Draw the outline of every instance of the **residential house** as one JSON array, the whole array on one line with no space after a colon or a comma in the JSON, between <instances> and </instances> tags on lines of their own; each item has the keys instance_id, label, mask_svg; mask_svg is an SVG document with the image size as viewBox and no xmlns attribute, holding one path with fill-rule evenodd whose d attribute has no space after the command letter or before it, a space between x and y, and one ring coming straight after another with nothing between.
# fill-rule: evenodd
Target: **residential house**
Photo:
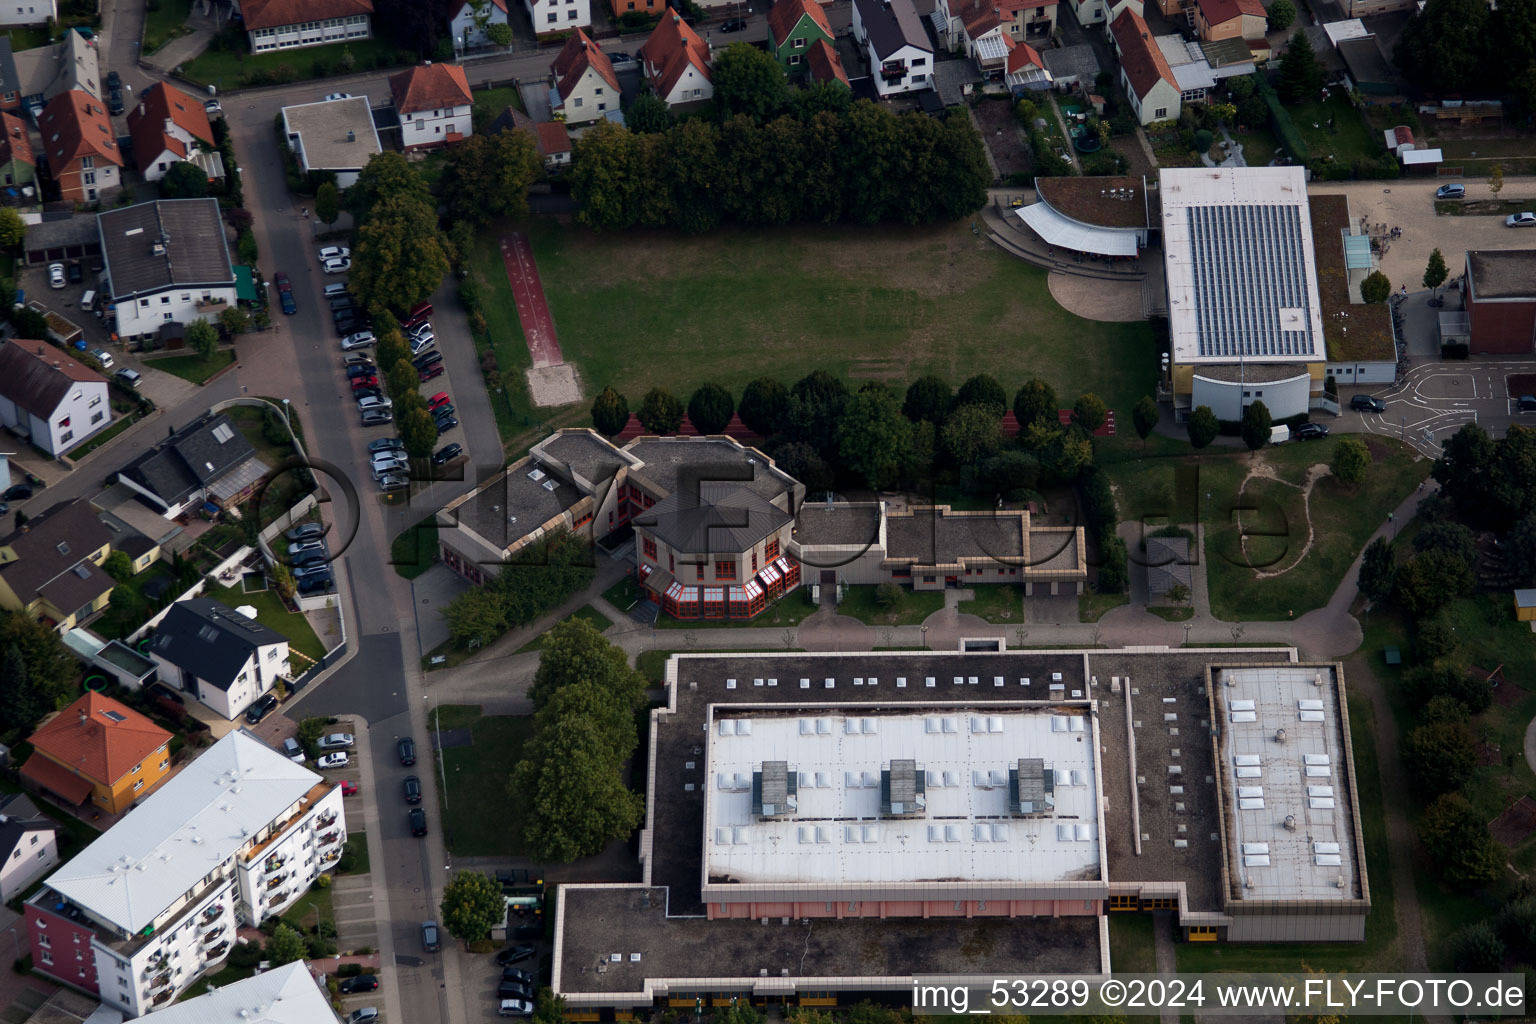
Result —
<instances>
[{"instance_id":1,"label":"residential house","mask_svg":"<svg viewBox=\"0 0 1536 1024\"><path fill-rule=\"evenodd\" d=\"M491 25L509 25L509 15L507 0L460 0L450 19L450 31L458 49L469 49L491 45L491 40L487 32Z\"/></svg>"},{"instance_id":2,"label":"residential house","mask_svg":"<svg viewBox=\"0 0 1536 1024\"><path fill-rule=\"evenodd\" d=\"M881 97L931 88L933 52L911 0L853 0L852 33L857 42L865 51L875 89Z\"/></svg>"},{"instance_id":3,"label":"residential house","mask_svg":"<svg viewBox=\"0 0 1536 1024\"><path fill-rule=\"evenodd\" d=\"M212 198L153 201L100 213L96 219L105 264L101 292L115 305L117 332L123 339L155 335L165 323L188 324L199 318L215 319L222 310L237 303L237 283L218 201Z\"/></svg>"},{"instance_id":4,"label":"residential house","mask_svg":"<svg viewBox=\"0 0 1536 1024\"><path fill-rule=\"evenodd\" d=\"M180 90L163 82L158 82L140 93L140 103L128 114L127 123L137 167L146 181L159 181L175 162L190 161L203 170L211 182L223 176L222 158L214 146L212 128L202 103Z\"/></svg>"},{"instance_id":5,"label":"residential house","mask_svg":"<svg viewBox=\"0 0 1536 1024\"><path fill-rule=\"evenodd\" d=\"M1067 0L1078 23L1085 28L1102 23L1107 31L1122 11L1127 9L1134 10L1139 17L1145 14L1143 0Z\"/></svg>"},{"instance_id":6,"label":"residential house","mask_svg":"<svg viewBox=\"0 0 1536 1024\"><path fill-rule=\"evenodd\" d=\"M293 762L239 728L224 736L181 770L126 817L52 875L23 907L33 964L39 972L94 995L116 1010L135 1018L168 1005L206 973L217 970L235 944L237 930L279 915L339 860L347 829L340 786ZM273 1008L250 1019L290 1020L286 1009ZM244 1005L225 1018L233 1024L254 1012ZM333 1020L326 1013L307 1020Z\"/></svg>"},{"instance_id":7,"label":"residential house","mask_svg":"<svg viewBox=\"0 0 1536 1024\"><path fill-rule=\"evenodd\" d=\"M42 25L57 20L57 9L55 0L5 0L0 5L0 27Z\"/></svg>"},{"instance_id":8,"label":"residential house","mask_svg":"<svg viewBox=\"0 0 1536 1024\"><path fill-rule=\"evenodd\" d=\"M314 102L281 108L284 135L303 172L328 171L335 174L337 187L344 190L355 183L361 170L371 158L382 150L367 96L354 96L345 99Z\"/></svg>"},{"instance_id":9,"label":"residential house","mask_svg":"<svg viewBox=\"0 0 1536 1024\"><path fill-rule=\"evenodd\" d=\"M99 99L103 93L100 84L98 54L94 44L76 32L66 32L61 43L15 52L10 62L14 72L7 75L4 86L0 86L0 96L6 109L39 110L61 93L76 90Z\"/></svg>"},{"instance_id":10,"label":"residential house","mask_svg":"<svg viewBox=\"0 0 1536 1024\"><path fill-rule=\"evenodd\" d=\"M615 23L626 14L655 15L661 15L670 9L664 0L610 0L610 6Z\"/></svg>"},{"instance_id":11,"label":"residential house","mask_svg":"<svg viewBox=\"0 0 1536 1024\"><path fill-rule=\"evenodd\" d=\"M820 4L814 0L778 0L768 14L769 49L786 69L795 73L805 72L810 47L819 39L835 46L835 34Z\"/></svg>"},{"instance_id":12,"label":"residential house","mask_svg":"<svg viewBox=\"0 0 1536 1024\"><path fill-rule=\"evenodd\" d=\"M67 807L76 807L87 802L108 814L121 814L159 788L170 775L169 741L172 735L135 710L103 694L91 690L39 726L28 740L35 751L21 767L22 780L61 799Z\"/></svg>"},{"instance_id":13,"label":"residential house","mask_svg":"<svg viewBox=\"0 0 1536 1024\"><path fill-rule=\"evenodd\" d=\"M15 339L0 345L0 424L55 457L79 445L83 440L111 425L111 415L107 379L58 348L41 341Z\"/></svg>"},{"instance_id":14,"label":"residential house","mask_svg":"<svg viewBox=\"0 0 1536 1024\"><path fill-rule=\"evenodd\" d=\"M524 7L528 14L536 35L541 36L566 32L574 28L582 28L592 26L590 0L523 0Z\"/></svg>"},{"instance_id":15,"label":"residential house","mask_svg":"<svg viewBox=\"0 0 1536 1024\"><path fill-rule=\"evenodd\" d=\"M39 123L43 146L43 154L64 201L96 203L104 192L120 186L120 172L123 162L110 121L102 101L81 90L71 90L55 96L44 108Z\"/></svg>"},{"instance_id":16,"label":"residential house","mask_svg":"<svg viewBox=\"0 0 1536 1024\"><path fill-rule=\"evenodd\" d=\"M234 0L253 53L328 44L371 37L372 0Z\"/></svg>"},{"instance_id":17,"label":"residential house","mask_svg":"<svg viewBox=\"0 0 1536 1024\"><path fill-rule=\"evenodd\" d=\"M166 438L118 471L118 482L134 491L140 502L167 519L176 519L207 501L228 507L247 498L266 470L250 441L233 424L227 415L209 412Z\"/></svg>"},{"instance_id":18,"label":"residential house","mask_svg":"<svg viewBox=\"0 0 1536 1024\"><path fill-rule=\"evenodd\" d=\"M1046 68L1039 52L1027 43L1019 42L1009 53L1005 69L1005 82L1013 95L1017 96L1025 92L1046 90L1052 86L1053 77Z\"/></svg>"},{"instance_id":19,"label":"residential house","mask_svg":"<svg viewBox=\"0 0 1536 1024\"><path fill-rule=\"evenodd\" d=\"M584 30L578 28L564 46L551 67L553 85L550 96L550 105L553 116L569 125L578 125L602 119L611 111L620 111L621 87L610 61L597 42L591 39Z\"/></svg>"},{"instance_id":20,"label":"residential house","mask_svg":"<svg viewBox=\"0 0 1536 1024\"><path fill-rule=\"evenodd\" d=\"M0 177L4 186L20 190L33 185L35 181L35 157L26 125L19 117L0 111L0 149Z\"/></svg>"},{"instance_id":21,"label":"residential house","mask_svg":"<svg viewBox=\"0 0 1536 1024\"><path fill-rule=\"evenodd\" d=\"M0 899L7 902L23 893L31 884L54 868L60 862L57 838L60 827L50 819L42 815L26 795L18 793L0 797Z\"/></svg>"},{"instance_id":22,"label":"residential house","mask_svg":"<svg viewBox=\"0 0 1536 1024\"><path fill-rule=\"evenodd\" d=\"M213 599L195 598L174 603L156 628L146 653L156 662L163 682L187 693L231 721L288 675L289 639L259 622Z\"/></svg>"},{"instance_id":23,"label":"residential house","mask_svg":"<svg viewBox=\"0 0 1536 1024\"><path fill-rule=\"evenodd\" d=\"M1267 28L1266 12L1260 0L1196 0L1195 22L1200 38L1207 41L1217 41L1225 39L1256 39L1263 41Z\"/></svg>"},{"instance_id":24,"label":"residential house","mask_svg":"<svg viewBox=\"0 0 1536 1024\"><path fill-rule=\"evenodd\" d=\"M557 172L562 168L569 166L572 160L573 148L570 136L565 124L558 122L543 122L536 125L535 130L536 147L542 159L545 170L549 172Z\"/></svg>"},{"instance_id":25,"label":"residential house","mask_svg":"<svg viewBox=\"0 0 1536 1024\"><path fill-rule=\"evenodd\" d=\"M394 105L400 121L403 146L407 151L440 147L473 135L472 116L473 97L463 68L453 64L427 63L389 77Z\"/></svg>"},{"instance_id":26,"label":"residential house","mask_svg":"<svg viewBox=\"0 0 1536 1024\"><path fill-rule=\"evenodd\" d=\"M840 82L843 86L851 88L850 82L834 44L824 39L817 39L807 50L806 63L812 81L822 84Z\"/></svg>"},{"instance_id":27,"label":"residential house","mask_svg":"<svg viewBox=\"0 0 1536 1024\"><path fill-rule=\"evenodd\" d=\"M1121 63L1120 80L1141 125L1178 118L1181 93L1176 80L1161 50L1151 35L1145 20L1133 10L1125 10L1112 22L1111 35L1115 52Z\"/></svg>"},{"instance_id":28,"label":"residential house","mask_svg":"<svg viewBox=\"0 0 1536 1024\"><path fill-rule=\"evenodd\" d=\"M1057 5L1054 0L940 0L935 15L943 45L952 51L960 51L976 60L984 74L1000 75L1004 73L1007 56L1012 50L1010 43L1023 42L1032 38L1049 38L1054 31Z\"/></svg>"},{"instance_id":29,"label":"residential house","mask_svg":"<svg viewBox=\"0 0 1536 1024\"><path fill-rule=\"evenodd\" d=\"M656 95L670 106L701 103L713 98L713 88L710 70L711 48L676 11L668 11L654 28L641 50L642 68Z\"/></svg>"},{"instance_id":30,"label":"residential house","mask_svg":"<svg viewBox=\"0 0 1536 1024\"><path fill-rule=\"evenodd\" d=\"M0 540L0 606L10 611L21 612L65 632L105 606L115 581L100 568L111 551L111 535L88 502L78 498L52 506Z\"/></svg>"},{"instance_id":31,"label":"residential house","mask_svg":"<svg viewBox=\"0 0 1536 1024\"><path fill-rule=\"evenodd\" d=\"M204 994L175 1003L150 1015L133 1018L128 1024L236 1024L255 1024L250 1008L261 1007L259 1024L328 1024L334 1017L325 985L326 975L312 976L306 962L296 961L229 984L210 988Z\"/></svg>"}]
</instances>

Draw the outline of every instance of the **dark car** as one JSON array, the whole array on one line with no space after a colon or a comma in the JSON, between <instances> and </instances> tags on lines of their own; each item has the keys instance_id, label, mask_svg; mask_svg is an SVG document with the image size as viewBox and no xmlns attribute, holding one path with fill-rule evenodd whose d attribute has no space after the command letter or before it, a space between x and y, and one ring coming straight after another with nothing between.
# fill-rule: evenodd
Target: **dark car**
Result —
<instances>
[{"instance_id":1,"label":"dark car","mask_svg":"<svg viewBox=\"0 0 1536 1024\"><path fill-rule=\"evenodd\" d=\"M747 29L747 20L740 18L727 19L720 28L721 33L733 33Z\"/></svg>"},{"instance_id":2,"label":"dark car","mask_svg":"<svg viewBox=\"0 0 1536 1024\"><path fill-rule=\"evenodd\" d=\"M458 420L451 415L443 418L436 419L435 423L439 436L440 436L459 425Z\"/></svg>"},{"instance_id":3,"label":"dark car","mask_svg":"<svg viewBox=\"0 0 1536 1024\"><path fill-rule=\"evenodd\" d=\"M356 388L351 392L354 398L360 400L367 397L378 398L384 397L381 389L376 386L367 386Z\"/></svg>"},{"instance_id":4,"label":"dark car","mask_svg":"<svg viewBox=\"0 0 1536 1024\"><path fill-rule=\"evenodd\" d=\"M505 966L523 961L532 958L535 954L535 948L530 945L519 945L506 948L496 953L496 961L498 965Z\"/></svg>"},{"instance_id":5,"label":"dark car","mask_svg":"<svg viewBox=\"0 0 1536 1024\"><path fill-rule=\"evenodd\" d=\"M120 75L116 70L111 70L106 77L107 84L110 89L118 89L122 86Z\"/></svg>"},{"instance_id":6,"label":"dark car","mask_svg":"<svg viewBox=\"0 0 1536 1024\"><path fill-rule=\"evenodd\" d=\"M379 985L378 978L374 975L365 974L343 979L339 982L338 991L342 994L348 994L377 991Z\"/></svg>"},{"instance_id":7,"label":"dark car","mask_svg":"<svg viewBox=\"0 0 1536 1024\"><path fill-rule=\"evenodd\" d=\"M520 983L530 988L534 986L534 977L530 972L516 967L507 967L503 969L501 980L504 982L511 981Z\"/></svg>"},{"instance_id":8,"label":"dark car","mask_svg":"<svg viewBox=\"0 0 1536 1024\"><path fill-rule=\"evenodd\" d=\"M296 589L303 594L328 590L334 586L334 578L328 574L308 576L296 582Z\"/></svg>"},{"instance_id":9,"label":"dark car","mask_svg":"<svg viewBox=\"0 0 1536 1024\"><path fill-rule=\"evenodd\" d=\"M419 837L427 835L427 819L424 811L418 807L410 810L408 817L412 835Z\"/></svg>"},{"instance_id":10,"label":"dark car","mask_svg":"<svg viewBox=\"0 0 1536 1024\"><path fill-rule=\"evenodd\" d=\"M293 296L290 292L279 292L279 298L280 306L284 314L289 315L294 315L297 311L296 303Z\"/></svg>"},{"instance_id":11,"label":"dark car","mask_svg":"<svg viewBox=\"0 0 1536 1024\"><path fill-rule=\"evenodd\" d=\"M279 292L287 292L291 291L291 283L289 277L285 272L280 271L274 274L274 284Z\"/></svg>"},{"instance_id":12,"label":"dark car","mask_svg":"<svg viewBox=\"0 0 1536 1024\"><path fill-rule=\"evenodd\" d=\"M384 451L404 451L404 442L398 438L382 438L370 442L367 449L371 455Z\"/></svg>"},{"instance_id":13,"label":"dark car","mask_svg":"<svg viewBox=\"0 0 1536 1024\"><path fill-rule=\"evenodd\" d=\"M517 999L532 1000L533 993L530 987L516 981L504 980L498 984L497 996L502 999Z\"/></svg>"},{"instance_id":14,"label":"dark car","mask_svg":"<svg viewBox=\"0 0 1536 1024\"><path fill-rule=\"evenodd\" d=\"M245 712L245 717L248 723L254 725L258 723L277 706L278 702L275 696L269 693L259 698L248 707Z\"/></svg>"},{"instance_id":15,"label":"dark car","mask_svg":"<svg viewBox=\"0 0 1536 1024\"><path fill-rule=\"evenodd\" d=\"M444 374L444 368L439 362L418 370L421 382L425 383L435 379Z\"/></svg>"},{"instance_id":16,"label":"dark car","mask_svg":"<svg viewBox=\"0 0 1536 1024\"><path fill-rule=\"evenodd\" d=\"M335 322L335 329L338 337L343 337L355 333L364 326L357 321L349 317Z\"/></svg>"},{"instance_id":17,"label":"dark car","mask_svg":"<svg viewBox=\"0 0 1536 1024\"><path fill-rule=\"evenodd\" d=\"M121 115L125 108L122 90L119 88L114 88L109 91L108 107L110 114L114 116Z\"/></svg>"},{"instance_id":18,"label":"dark car","mask_svg":"<svg viewBox=\"0 0 1536 1024\"><path fill-rule=\"evenodd\" d=\"M346 373L348 380L369 377L375 377L378 369L371 363L353 364L347 368Z\"/></svg>"},{"instance_id":19,"label":"dark car","mask_svg":"<svg viewBox=\"0 0 1536 1024\"><path fill-rule=\"evenodd\" d=\"M441 466L462 456L464 448L458 443L451 443L437 451L432 457L433 464Z\"/></svg>"},{"instance_id":20,"label":"dark car","mask_svg":"<svg viewBox=\"0 0 1536 1024\"><path fill-rule=\"evenodd\" d=\"M1319 439L1327 437L1329 432L1327 427L1319 423L1307 422L1298 425L1291 430L1292 438L1301 439Z\"/></svg>"},{"instance_id":21,"label":"dark car","mask_svg":"<svg viewBox=\"0 0 1536 1024\"><path fill-rule=\"evenodd\" d=\"M78 262L73 262L68 265L67 270L68 281L73 284L81 283L83 279L83 271L81 266Z\"/></svg>"},{"instance_id":22,"label":"dark car","mask_svg":"<svg viewBox=\"0 0 1536 1024\"><path fill-rule=\"evenodd\" d=\"M439 952L441 947L437 922L427 921L421 924L421 931L423 946L426 952ZM418 810L412 812L412 815L423 814Z\"/></svg>"},{"instance_id":23,"label":"dark car","mask_svg":"<svg viewBox=\"0 0 1536 1024\"><path fill-rule=\"evenodd\" d=\"M436 408L428 410L434 419L441 419L450 418L454 416L456 409L452 403L443 403Z\"/></svg>"},{"instance_id":24,"label":"dark car","mask_svg":"<svg viewBox=\"0 0 1536 1024\"><path fill-rule=\"evenodd\" d=\"M302 551L290 557L290 564L295 567L307 567L322 564L330 560L330 556L327 550L321 548Z\"/></svg>"},{"instance_id":25,"label":"dark car","mask_svg":"<svg viewBox=\"0 0 1536 1024\"><path fill-rule=\"evenodd\" d=\"M322 523L308 522L286 531L284 535L289 541L300 542L322 538L326 532Z\"/></svg>"},{"instance_id":26,"label":"dark car","mask_svg":"<svg viewBox=\"0 0 1536 1024\"><path fill-rule=\"evenodd\" d=\"M438 363L441 363L443 358L440 352L433 351L416 356L411 360L412 364L419 370Z\"/></svg>"},{"instance_id":27,"label":"dark car","mask_svg":"<svg viewBox=\"0 0 1536 1024\"><path fill-rule=\"evenodd\" d=\"M397 752L401 766L412 766L416 764L416 753L413 739L409 737L401 737L397 744Z\"/></svg>"},{"instance_id":28,"label":"dark car","mask_svg":"<svg viewBox=\"0 0 1536 1024\"><path fill-rule=\"evenodd\" d=\"M1536 395L1521 395L1518 401L1519 410L1523 412L1530 411L1536 411Z\"/></svg>"},{"instance_id":29,"label":"dark car","mask_svg":"<svg viewBox=\"0 0 1536 1024\"><path fill-rule=\"evenodd\" d=\"M419 804L422 799L420 778L414 775L406 777L403 781L403 792L406 803L410 805Z\"/></svg>"},{"instance_id":30,"label":"dark car","mask_svg":"<svg viewBox=\"0 0 1536 1024\"><path fill-rule=\"evenodd\" d=\"M33 494L32 486L28 483L18 483L5 490L2 497L6 502L30 499Z\"/></svg>"},{"instance_id":31,"label":"dark car","mask_svg":"<svg viewBox=\"0 0 1536 1024\"><path fill-rule=\"evenodd\" d=\"M1349 405L1352 410L1382 413L1386 411L1386 403L1379 399L1368 395L1354 395Z\"/></svg>"}]
</instances>

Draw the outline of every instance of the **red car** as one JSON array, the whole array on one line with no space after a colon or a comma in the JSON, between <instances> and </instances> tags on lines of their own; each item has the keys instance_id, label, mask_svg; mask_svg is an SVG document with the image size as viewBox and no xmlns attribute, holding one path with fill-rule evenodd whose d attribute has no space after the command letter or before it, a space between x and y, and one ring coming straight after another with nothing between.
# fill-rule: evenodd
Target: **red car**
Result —
<instances>
[{"instance_id":1,"label":"red car","mask_svg":"<svg viewBox=\"0 0 1536 1024\"><path fill-rule=\"evenodd\" d=\"M361 388L368 387L378 387L378 379L374 376L357 377L350 381L351 386L354 391Z\"/></svg>"},{"instance_id":2,"label":"red car","mask_svg":"<svg viewBox=\"0 0 1536 1024\"><path fill-rule=\"evenodd\" d=\"M413 327L430 319L433 312L433 308L430 302L423 301L415 306L400 323L402 329L408 331Z\"/></svg>"},{"instance_id":3,"label":"red car","mask_svg":"<svg viewBox=\"0 0 1536 1024\"><path fill-rule=\"evenodd\" d=\"M440 392L428 399L427 405L429 411L433 411L442 406L450 404L451 400L449 395L444 392Z\"/></svg>"},{"instance_id":4,"label":"red car","mask_svg":"<svg viewBox=\"0 0 1536 1024\"><path fill-rule=\"evenodd\" d=\"M349 780L343 780L341 783L342 792L344 796L351 796L356 795L359 791L359 787L357 783Z\"/></svg>"},{"instance_id":5,"label":"red car","mask_svg":"<svg viewBox=\"0 0 1536 1024\"><path fill-rule=\"evenodd\" d=\"M275 285L279 292L287 293L291 291L291 285L287 273L279 271L274 276Z\"/></svg>"}]
</instances>

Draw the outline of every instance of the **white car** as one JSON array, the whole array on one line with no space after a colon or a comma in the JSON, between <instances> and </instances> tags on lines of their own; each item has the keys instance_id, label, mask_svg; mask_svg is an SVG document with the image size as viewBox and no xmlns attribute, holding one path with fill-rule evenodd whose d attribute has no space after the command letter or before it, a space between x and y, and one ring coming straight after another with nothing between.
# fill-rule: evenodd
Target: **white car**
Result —
<instances>
[{"instance_id":1,"label":"white car","mask_svg":"<svg viewBox=\"0 0 1536 1024\"><path fill-rule=\"evenodd\" d=\"M343 92L336 92L334 93L328 94L324 97L324 101L330 101L343 100L352 98L351 94Z\"/></svg>"},{"instance_id":2,"label":"white car","mask_svg":"<svg viewBox=\"0 0 1536 1024\"><path fill-rule=\"evenodd\" d=\"M211 115L222 114L222 108L220 100L216 98L205 101L204 105L206 114Z\"/></svg>"},{"instance_id":3,"label":"white car","mask_svg":"<svg viewBox=\"0 0 1536 1024\"><path fill-rule=\"evenodd\" d=\"M1506 220L1506 225L1510 227L1536 227L1536 212L1527 211L1511 215Z\"/></svg>"},{"instance_id":4,"label":"white car","mask_svg":"<svg viewBox=\"0 0 1536 1024\"><path fill-rule=\"evenodd\" d=\"M318 255L321 260L327 260L339 258L346 258L350 257L350 249L347 247L335 246L330 246L320 249Z\"/></svg>"},{"instance_id":5,"label":"white car","mask_svg":"<svg viewBox=\"0 0 1536 1024\"><path fill-rule=\"evenodd\" d=\"M324 260L322 267L325 274L334 274L343 273L349 270L351 265L350 257L338 257Z\"/></svg>"},{"instance_id":6,"label":"white car","mask_svg":"<svg viewBox=\"0 0 1536 1024\"><path fill-rule=\"evenodd\" d=\"M433 333L433 328L430 320L425 320L409 328L407 332L408 336L413 339L424 335Z\"/></svg>"},{"instance_id":7,"label":"white car","mask_svg":"<svg viewBox=\"0 0 1536 1024\"><path fill-rule=\"evenodd\" d=\"M349 749L353 747L355 742L353 734L337 733L323 736L318 742L320 749L327 750Z\"/></svg>"},{"instance_id":8,"label":"white car","mask_svg":"<svg viewBox=\"0 0 1536 1024\"><path fill-rule=\"evenodd\" d=\"M418 336L412 338L410 344L411 354L415 356L435 345L435 334L429 330Z\"/></svg>"},{"instance_id":9,"label":"white car","mask_svg":"<svg viewBox=\"0 0 1536 1024\"><path fill-rule=\"evenodd\" d=\"M114 360L111 354L103 349L98 348L92 351L92 355L104 369L111 368L114 364Z\"/></svg>"},{"instance_id":10,"label":"white car","mask_svg":"<svg viewBox=\"0 0 1536 1024\"><path fill-rule=\"evenodd\" d=\"M349 755L344 752L336 752L320 756L316 763L319 768L323 770L348 767L349 763Z\"/></svg>"},{"instance_id":11,"label":"white car","mask_svg":"<svg viewBox=\"0 0 1536 1024\"><path fill-rule=\"evenodd\" d=\"M53 263L48 268L50 288L61 289L66 287L66 283L65 268L63 263Z\"/></svg>"},{"instance_id":12,"label":"white car","mask_svg":"<svg viewBox=\"0 0 1536 1024\"><path fill-rule=\"evenodd\" d=\"M342 351L349 351L370 346L376 343L376 337L370 329L347 335L342 340L341 345Z\"/></svg>"}]
</instances>

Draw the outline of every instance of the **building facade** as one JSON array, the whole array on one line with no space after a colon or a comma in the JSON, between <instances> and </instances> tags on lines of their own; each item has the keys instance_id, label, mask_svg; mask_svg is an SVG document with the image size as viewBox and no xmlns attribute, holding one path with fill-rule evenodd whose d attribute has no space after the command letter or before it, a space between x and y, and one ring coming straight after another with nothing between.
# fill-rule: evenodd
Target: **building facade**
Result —
<instances>
[{"instance_id":1,"label":"building facade","mask_svg":"<svg viewBox=\"0 0 1536 1024\"><path fill-rule=\"evenodd\" d=\"M584 28L592 26L590 0L523 0L523 5L529 16L536 35L545 36L567 32L574 28Z\"/></svg>"},{"instance_id":2,"label":"building facade","mask_svg":"<svg viewBox=\"0 0 1536 1024\"><path fill-rule=\"evenodd\" d=\"M389 81L395 107L400 120L402 143L407 151L442 147L473 135L471 112L473 99L463 68L456 65L428 63L391 76Z\"/></svg>"},{"instance_id":3,"label":"building facade","mask_svg":"<svg viewBox=\"0 0 1536 1024\"><path fill-rule=\"evenodd\" d=\"M55 0L8 0L4 4L0 4L0 27L39 25L58 20Z\"/></svg>"},{"instance_id":4,"label":"building facade","mask_svg":"<svg viewBox=\"0 0 1536 1024\"><path fill-rule=\"evenodd\" d=\"M578 28L564 46L551 67L551 87L550 104L553 115L571 126L597 121L620 109L621 88L611 63L599 44Z\"/></svg>"},{"instance_id":5,"label":"building facade","mask_svg":"<svg viewBox=\"0 0 1536 1024\"><path fill-rule=\"evenodd\" d=\"M156 791L169 775L169 733L126 705L91 690L39 727L29 739L35 753L20 768L24 780L59 797L69 805L78 806L86 802L109 814L120 814Z\"/></svg>"},{"instance_id":6,"label":"building facade","mask_svg":"<svg viewBox=\"0 0 1536 1024\"><path fill-rule=\"evenodd\" d=\"M911 0L854 0L851 31L856 42L866 50L872 79L878 95L882 97L932 88L933 51Z\"/></svg>"},{"instance_id":7,"label":"building facade","mask_svg":"<svg viewBox=\"0 0 1536 1024\"><path fill-rule=\"evenodd\" d=\"M1463 291L1470 335L1470 351L1474 353L1525 354L1536 351L1536 249L1494 251L1470 251L1466 253Z\"/></svg>"},{"instance_id":8,"label":"building facade","mask_svg":"<svg viewBox=\"0 0 1536 1024\"><path fill-rule=\"evenodd\" d=\"M43 109L39 121L44 153L63 200L84 203L95 203L110 189L116 189L121 184L120 172L123 162L105 107L99 99L81 90L73 89L54 96Z\"/></svg>"},{"instance_id":9,"label":"building facade","mask_svg":"<svg viewBox=\"0 0 1536 1024\"><path fill-rule=\"evenodd\" d=\"M768 15L769 48L781 65L790 73L799 74L806 71L810 48L819 40L835 46L835 34L820 4L814 0L785 0L773 6Z\"/></svg>"},{"instance_id":10,"label":"building facade","mask_svg":"<svg viewBox=\"0 0 1536 1024\"><path fill-rule=\"evenodd\" d=\"M676 11L663 14L641 49L640 57L644 74L658 97L671 106L704 103L713 97L713 86L710 74L711 48Z\"/></svg>"},{"instance_id":11,"label":"building facade","mask_svg":"<svg viewBox=\"0 0 1536 1024\"><path fill-rule=\"evenodd\" d=\"M505 0L461 0L450 19L450 31L459 50L487 46L492 43L487 30L494 25L508 25L508 8Z\"/></svg>"},{"instance_id":12,"label":"building facade","mask_svg":"<svg viewBox=\"0 0 1536 1024\"><path fill-rule=\"evenodd\" d=\"M22 894L31 884L54 868L59 863L58 836L59 826L39 813L35 806L24 794L12 794L0 800L0 898L8 901Z\"/></svg>"},{"instance_id":13,"label":"building facade","mask_svg":"<svg viewBox=\"0 0 1536 1024\"><path fill-rule=\"evenodd\" d=\"M112 423L107 378L67 355L63 350L40 341L16 339L0 345L0 423L53 456L64 454Z\"/></svg>"},{"instance_id":14,"label":"building facade","mask_svg":"<svg viewBox=\"0 0 1536 1024\"><path fill-rule=\"evenodd\" d=\"M1110 33L1114 51L1120 62L1120 80L1140 123L1144 125L1179 117L1181 92L1171 69L1141 15L1133 9L1124 9L1111 23Z\"/></svg>"},{"instance_id":15,"label":"building facade","mask_svg":"<svg viewBox=\"0 0 1536 1024\"><path fill-rule=\"evenodd\" d=\"M64 633L106 606L115 581L100 568L111 551L111 535L90 504L79 498L54 505L0 539L0 607L24 613Z\"/></svg>"},{"instance_id":16,"label":"building facade","mask_svg":"<svg viewBox=\"0 0 1536 1024\"><path fill-rule=\"evenodd\" d=\"M289 679L288 638L219 602L203 597L176 602L157 626L146 652L156 662L163 683L188 694L231 721L260 697L271 691L278 682Z\"/></svg>"},{"instance_id":17,"label":"building facade","mask_svg":"<svg viewBox=\"0 0 1536 1024\"><path fill-rule=\"evenodd\" d=\"M102 213L96 217L105 265L102 290L114 306L117 333L125 339L156 335L165 323L186 324L203 317L213 322L224 309L237 305L238 291L224 224L216 198L153 201Z\"/></svg>"},{"instance_id":18,"label":"building facade","mask_svg":"<svg viewBox=\"0 0 1536 1024\"><path fill-rule=\"evenodd\" d=\"M371 37L372 0L237 0L237 6L253 53L329 44Z\"/></svg>"},{"instance_id":19,"label":"building facade","mask_svg":"<svg viewBox=\"0 0 1536 1024\"><path fill-rule=\"evenodd\" d=\"M210 181L223 175L222 158L217 155L210 123L202 103L162 81L140 93L140 103L128 114L128 126L139 171L146 181L159 181L176 162L191 161L205 171Z\"/></svg>"}]
</instances>

